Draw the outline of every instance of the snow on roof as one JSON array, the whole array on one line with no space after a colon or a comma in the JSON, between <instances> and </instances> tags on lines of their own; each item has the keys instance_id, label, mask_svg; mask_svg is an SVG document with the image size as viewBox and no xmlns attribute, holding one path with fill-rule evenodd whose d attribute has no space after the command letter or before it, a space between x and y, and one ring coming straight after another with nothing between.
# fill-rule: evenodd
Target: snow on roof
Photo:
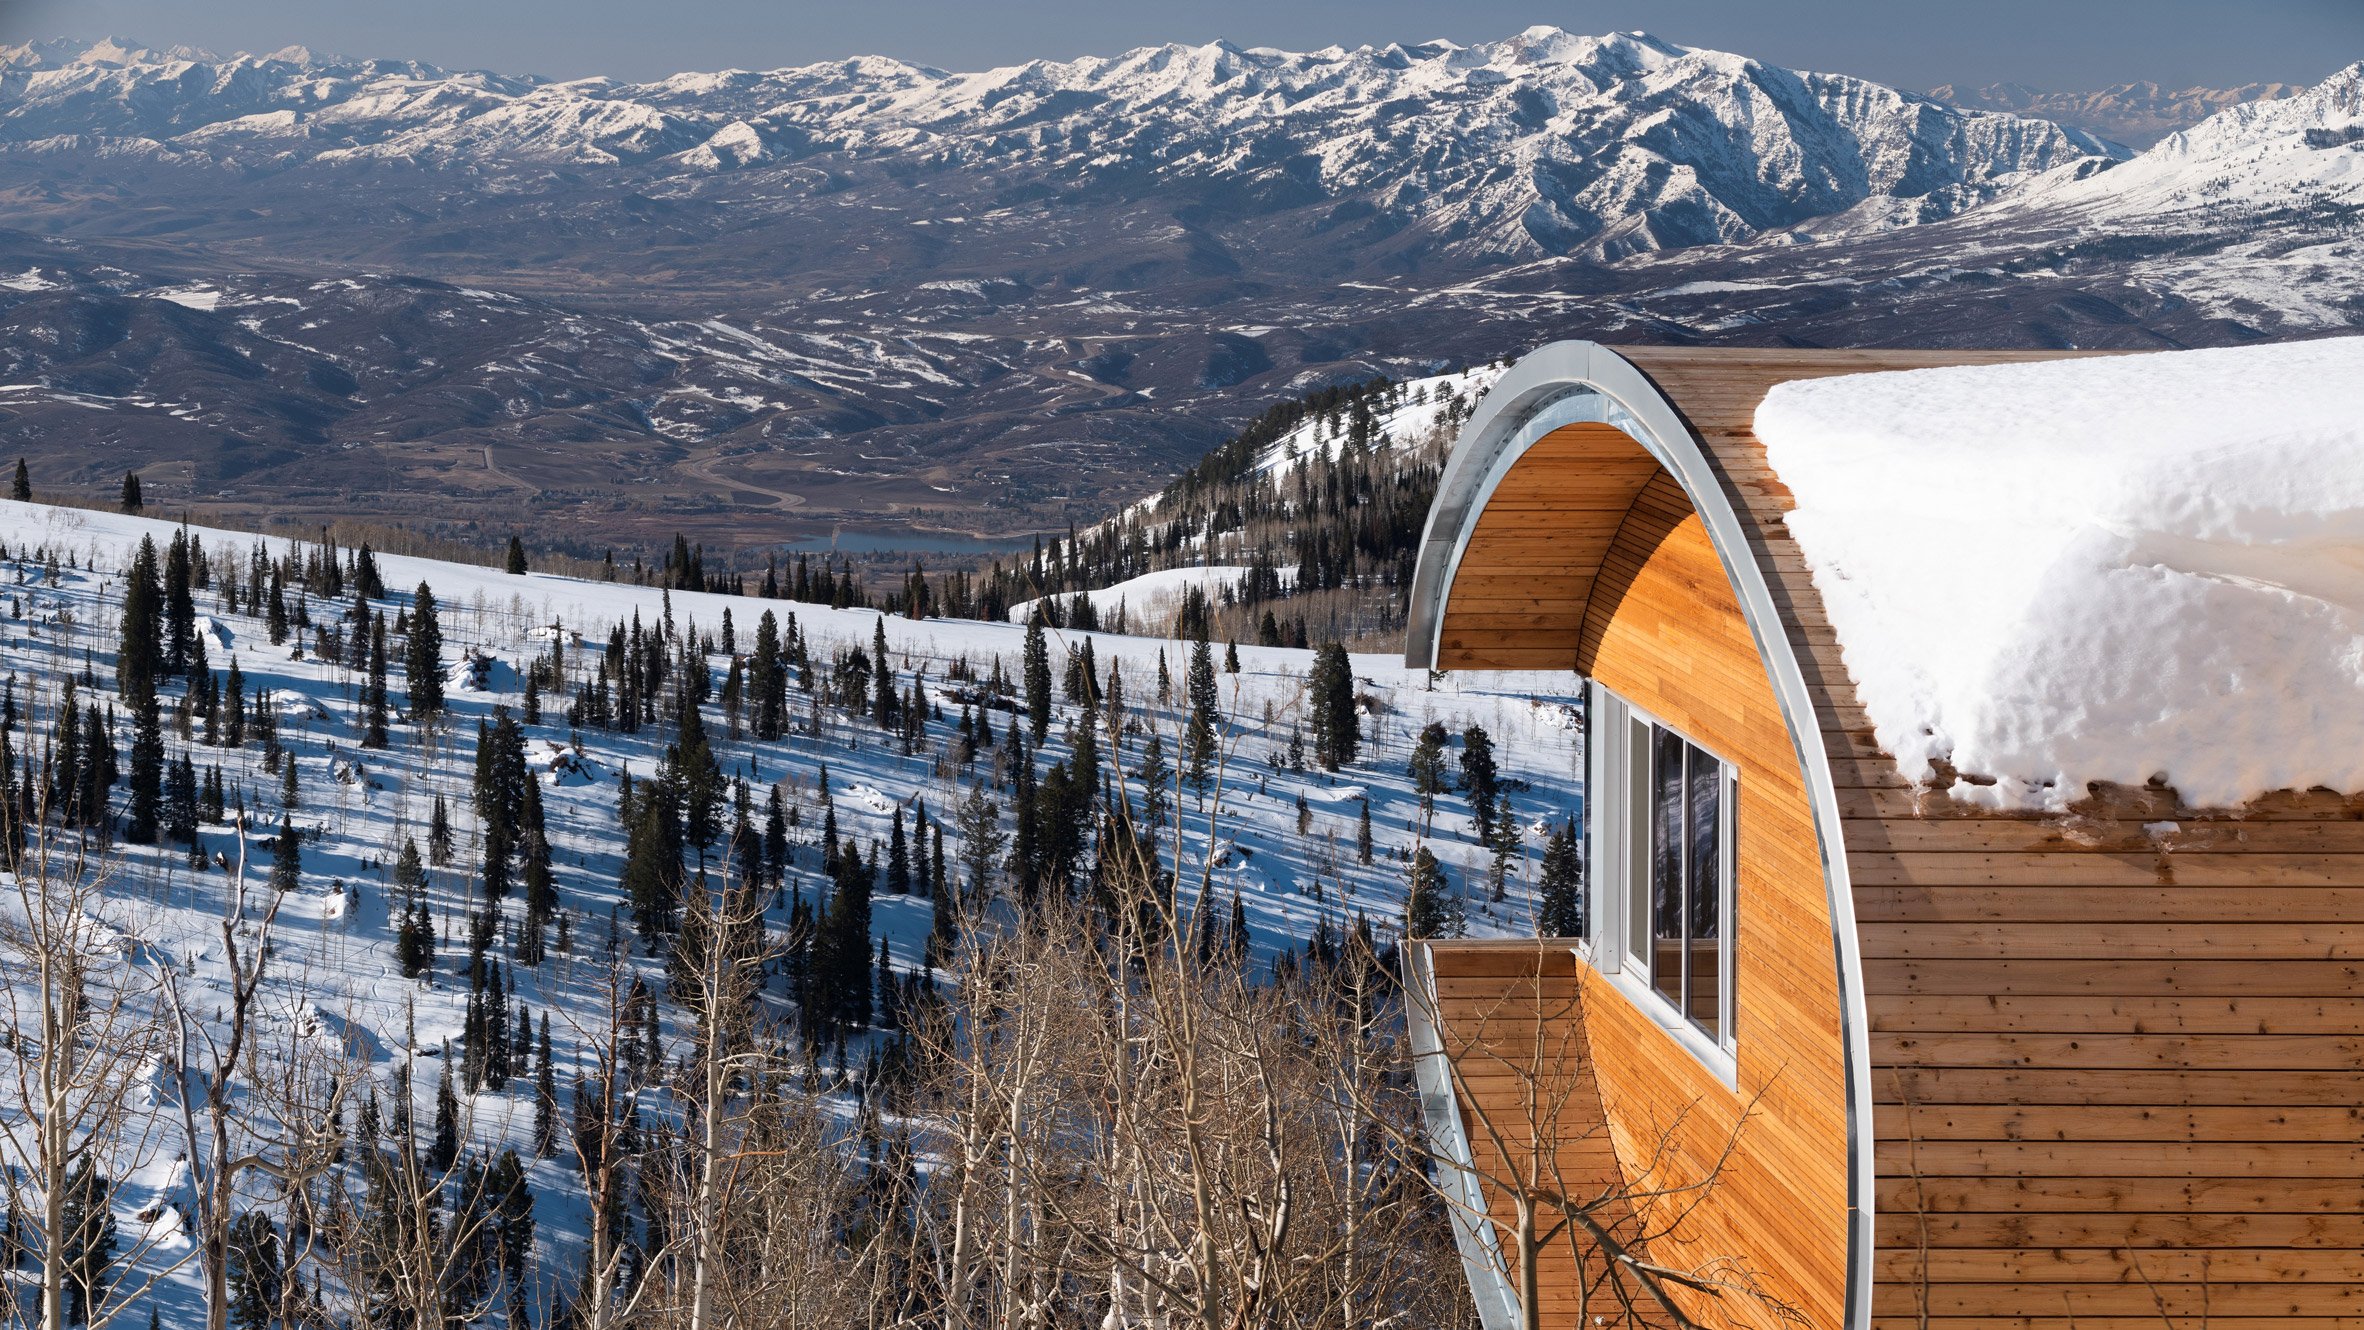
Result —
<instances>
[{"instance_id":1,"label":"snow on roof","mask_svg":"<svg viewBox=\"0 0 2364 1330\"><path fill-rule=\"evenodd\" d=\"M1754 428L1796 504L1789 520L1879 741L1911 779L1928 779L1941 758L1963 774L1955 795L1999 807L2065 808L2094 780L2139 784L2160 775L2196 806L2232 806L2276 789L2364 790L2364 336L2289 344L1856 375L1779 384L1758 407Z\"/></svg>"}]
</instances>

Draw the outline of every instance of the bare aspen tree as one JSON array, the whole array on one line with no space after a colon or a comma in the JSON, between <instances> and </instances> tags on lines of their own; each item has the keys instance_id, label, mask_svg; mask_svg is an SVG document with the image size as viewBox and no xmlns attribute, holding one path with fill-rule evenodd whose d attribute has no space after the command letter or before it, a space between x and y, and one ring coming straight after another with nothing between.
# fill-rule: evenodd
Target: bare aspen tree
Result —
<instances>
[{"instance_id":1,"label":"bare aspen tree","mask_svg":"<svg viewBox=\"0 0 2364 1330\"><path fill-rule=\"evenodd\" d=\"M332 1117L310 1117L320 1107L333 1116L341 1104L341 1090L331 1093L324 1105L297 1104L306 1117L267 1123L264 1106L249 1099L241 1112L240 1081L255 1070L255 1019L285 890L277 883L265 888L259 901L250 903L248 870L249 827L237 828L239 850L213 941L226 976L215 1019L192 1007L181 971L168 963L158 967L159 987L172 1026L175 1096L194 1198L193 1228L204 1287L207 1330L227 1330L230 1316L230 1235L241 1178L250 1173L267 1174L290 1186L305 1180L295 1168L325 1168L327 1162L309 1142L331 1129Z\"/></svg>"},{"instance_id":2,"label":"bare aspen tree","mask_svg":"<svg viewBox=\"0 0 2364 1330\"><path fill-rule=\"evenodd\" d=\"M112 1227L108 1178L153 1159L158 1143L140 1103L166 1050L154 977L139 963L149 947L130 927L109 922L104 888L114 868L82 834L53 828L38 804L0 845L22 845L0 865L0 969L11 977L0 989L7 1062L18 1113L0 1116L0 1142L6 1142L9 1203L24 1227L20 1240L39 1267L38 1323L46 1330L64 1330L72 1322L104 1330L187 1258L153 1262L170 1226L144 1226L117 1252L102 1250ZM118 1285L108 1274L149 1265L145 1275Z\"/></svg>"}]
</instances>

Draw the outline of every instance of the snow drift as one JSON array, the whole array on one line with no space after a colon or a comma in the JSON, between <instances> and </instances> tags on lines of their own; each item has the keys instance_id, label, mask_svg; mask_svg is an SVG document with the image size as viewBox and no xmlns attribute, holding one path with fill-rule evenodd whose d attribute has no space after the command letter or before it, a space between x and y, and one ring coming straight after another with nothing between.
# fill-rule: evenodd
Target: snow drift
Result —
<instances>
[{"instance_id":1,"label":"snow drift","mask_svg":"<svg viewBox=\"0 0 2364 1330\"><path fill-rule=\"evenodd\" d=\"M2364 790L2364 336L2294 344L1858 375L1781 384L1758 407L1755 428L1797 506L1789 518L1879 741L1911 779L1930 779L1944 760L1962 775L1953 794L1991 806L2061 808L2084 796L2088 782L2167 780L2193 805L2231 806L2278 789Z\"/></svg>"}]
</instances>

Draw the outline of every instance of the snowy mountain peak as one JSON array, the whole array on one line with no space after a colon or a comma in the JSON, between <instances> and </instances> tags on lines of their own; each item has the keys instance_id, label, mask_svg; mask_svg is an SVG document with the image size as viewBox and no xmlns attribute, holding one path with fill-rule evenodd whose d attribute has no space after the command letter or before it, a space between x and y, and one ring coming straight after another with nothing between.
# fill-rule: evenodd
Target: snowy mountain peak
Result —
<instances>
[{"instance_id":1,"label":"snowy mountain peak","mask_svg":"<svg viewBox=\"0 0 2364 1330\"><path fill-rule=\"evenodd\" d=\"M1734 241L1879 199L1910 199L1916 216L1945 216L1991 195L1999 181L2106 154L2098 140L2039 121L1947 109L1866 80L1785 70L1729 53L1682 47L1639 31L1586 36L1540 25L1499 41L1286 52L1215 40L958 74L872 56L762 72L686 73L650 82L457 74L410 62L349 60L294 47L262 57L188 59L123 42L15 48L0 60L0 151L51 151L69 139L92 150L268 173L389 162L496 172L562 164L704 180L747 172L786 171L775 193L802 189L817 158L839 171L892 160L903 170L982 169L1061 192L1131 194L1153 179L1251 212L1350 205L1402 248L1483 258L1622 255L1679 245Z\"/></svg>"}]
</instances>

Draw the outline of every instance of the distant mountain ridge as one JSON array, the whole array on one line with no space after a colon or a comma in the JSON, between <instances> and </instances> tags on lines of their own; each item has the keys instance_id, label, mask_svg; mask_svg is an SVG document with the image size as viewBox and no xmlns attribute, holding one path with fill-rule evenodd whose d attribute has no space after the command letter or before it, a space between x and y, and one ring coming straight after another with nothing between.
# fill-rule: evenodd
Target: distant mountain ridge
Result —
<instances>
[{"instance_id":1,"label":"distant mountain ridge","mask_svg":"<svg viewBox=\"0 0 2364 1330\"><path fill-rule=\"evenodd\" d=\"M2226 88L2191 87L2172 90L2152 81L2137 81L2086 92L2049 92L2011 81L1974 87L1945 84L1931 89L1929 95L1951 105L2049 120L2137 148L2146 148L2170 134L2192 126L2222 110L2254 102L2285 99L2303 93L2308 85L2277 82L2258 82Z\"/></svg>"},{"instance_id":2,"label":"distant mountain ridge","mask_svg":"<svg viewBox=\"0 0 2364 1330\"><path fill-rule=\"evenodd\" d=\"M880 163L931 174L990 165L1054 190L1121 194L1188 181L1217 187L1216 207L1267 213L1326 203L1348 209L1338 222L1408 231L1449 252L1498 258L1575 254L1611 257L1673 246L1736 241L1880 196L1919 200L1925 216L1950 215L2028 174L2114 151L2094 137L2039 120L1967 110L1849 76L1800 72L1634 33L1587 37L1538 26L1505 41L1288 52L1219 42L958 74L873 56L779 70L692 73L644 83L451 72L412 61L354 60L293 48L264 56L150 50L113 38L79 51L58 43L0 50L0 145L13 152L110 151L151 155L161 162L266 171L385 164L512 171L619 169L697 195L699 175L740 171L779 173L809 162Z\"/></svg>"}]
</instances>

